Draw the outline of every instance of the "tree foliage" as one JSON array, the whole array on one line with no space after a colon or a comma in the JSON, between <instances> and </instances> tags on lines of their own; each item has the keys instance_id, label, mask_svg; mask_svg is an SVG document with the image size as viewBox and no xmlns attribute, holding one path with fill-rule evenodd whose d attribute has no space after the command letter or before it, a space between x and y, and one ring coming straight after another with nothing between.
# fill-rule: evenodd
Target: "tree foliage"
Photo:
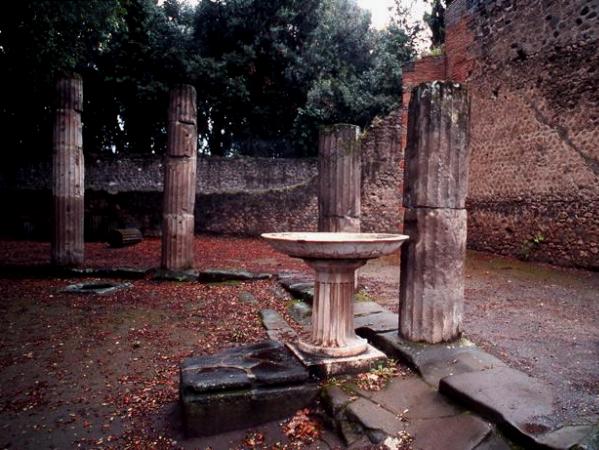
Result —
<instances>
[{"instance_id":1,"label":"tree foliage","mask_svg":"<svg viewBox=\"0 0 599 450\"><path fill-rule=\"evenodd\" d=\"M452 0L431 0L431 11L424 14L423 20L427 24L431 31L431 49L437 48L443 45L445 41L445 10Z\"/></svg>"},{"instance_id":2,"label":"tree foliage","mask_svg":"<svg viewBox=\"0 0 599 450\"><path fill-rule=\"evenodd\" d=\"M400 12L387 29L379 31L370 27L370 16L352 0L202 0L194 8L178 0L166 0L159 5L155 0L73 0L66 2L47 0L22 0L11 3L0 19L0 63L4 68L0 119L9 132L8 146L48 156L51 131L53 85L57 77L70 72L78 72L84 79L84 139L86 152L161 153L165 146L165 126L168 89L175 83L192 83L198 91L198 124L201 150L214 155L243 154L269 156L302 156L315 154L318 126L335 122L350 122L365 126L378 114L384 114L401 101L401 65L413 56L413 34L402 24Z\"/></svg>"}]
</instances>

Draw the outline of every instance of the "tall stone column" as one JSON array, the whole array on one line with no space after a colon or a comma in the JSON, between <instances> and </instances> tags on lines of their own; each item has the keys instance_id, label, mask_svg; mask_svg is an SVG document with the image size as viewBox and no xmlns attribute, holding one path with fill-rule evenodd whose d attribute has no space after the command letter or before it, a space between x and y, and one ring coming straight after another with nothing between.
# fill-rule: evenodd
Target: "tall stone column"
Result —
<instances>
[{"instance_id":1,"label":"tall stone column","mask_svg":"<svg viewBox=\"0 0 599 450\"><path fill-rule=\"evenodd\" d=\"M464 270L467 218L465 203L468 188L469 140L469 99L466 89L461 85L448 82L423 83L414 89L409 107L408 130L408 140L405 155L404 190L404 233L410 236L401 253L400 300L400 334L408 340L435 343L452 340L460 336L464 301Z\"/></svg>"},{"instance_id":2,"label":"tall stone column","mask_svg":"<svg viewBox=\"0 0 599 450\"><path fill-rule=\"evenodd\" d=\"M75 266L82 265L84 261L84 161L82 149L82 127L81 114L83 106L82 87L82 79L78 76L59 79L56 85L56 105L53 134L53 180L54 222L53 238L51 249L51 258L54 265L61 266Z\"/></svg>"},{"instance_id":3,"label":"tall stone column","mask_svg":"<svg viewBox=\"0 0 599 450\"><path fill-rule=\"evenodd\" d=\"M193 245L194 233L194 214L196 186L197 140L197 119L196 92L193 86L187 85L179 85L171 90L168 115L168 140L165 170L162 236L162 268L171 271L179 271L192 268L194 261Z\"/></svg>"},{"instance_id":4,"label":"tall stone column","mask_svg":"<svg viewBox=\"0 0 599 450\"><path fill-rule=\"evenodd\" d=\"M330 127L323 127L320 132L319 141L319 217L318 230L328 232L360 232L360 206L361 164L359 139L360 129L356 125L338 124Z\"/></svg>"}]
</instances>

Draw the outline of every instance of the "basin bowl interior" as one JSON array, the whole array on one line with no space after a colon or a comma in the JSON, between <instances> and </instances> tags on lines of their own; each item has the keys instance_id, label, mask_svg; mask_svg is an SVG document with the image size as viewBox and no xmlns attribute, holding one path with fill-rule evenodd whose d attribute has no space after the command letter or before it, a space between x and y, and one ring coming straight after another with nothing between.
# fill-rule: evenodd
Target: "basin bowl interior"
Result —
<instances>
[{"instance_id":1,"label":"basin bowl interior","mask_svg":"<svg viewBox=\"0 0 599 450\"><path fill-rule=\"evenodd\" d=\"M262 235L275 249L292 257L320 259L370 259L393 253L399 249L408 236L397 234L371 233L320 232L285 232L283 233L266 233Z\"/></svg>"}]
</instances>

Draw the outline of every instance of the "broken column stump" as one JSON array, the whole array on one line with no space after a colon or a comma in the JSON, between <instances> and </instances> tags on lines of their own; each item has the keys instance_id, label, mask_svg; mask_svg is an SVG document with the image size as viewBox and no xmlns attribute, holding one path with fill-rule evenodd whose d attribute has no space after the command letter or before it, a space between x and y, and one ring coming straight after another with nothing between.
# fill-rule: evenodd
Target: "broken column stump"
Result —
<instances>
[{"instance_id":1,"label":"broken column stump","mask_svg":"<svg viewBox=\"0 0 599 450\"><path fill-rule=\"evenodd\" d=\"M413 92L409 106L408 139L405 156L404 191L404 233L410 236L401 254L399 333L408 340L435 343L457 339L461 334L464 294L464 270L467 217L465 202L468 185L469 98L464 87L456 83L434 82L419 85Z\"/></svg>"},{"instance_id":2,"label":"broken column stump","mask_svg":"<svg viewBox=\"0 0 599 450\"><path fill-rule=\"evenodd\" d=\"M165 169L162 235L162 269L170 271L183 271L192 268L194 263L193 244L195 222L194 217L196 186L197 130L196 92L193 86L187 85L181 85L172 89L170 95L168 123L168 139Z\"/></svg>"},{"instance_id":3,"label":"broken column stump","mask_svg":"<svg viewBox=\"0 0 599 450\"><path fill-rule=\"evenodd\" d=\"M127 246L135 245L143 240L143 236L140 230L136 228L120 228L118 229L112 229L109 231L107 241L110 246L114 248L121 248Z\"/></svg>"},{"instance_id":4,"label":"broken column stump","mask_svg":"<svg viewBox=\"0 0 599 450\"><path fill-rule=\"evenodd\" d=\"M56 105L53 134L53 178L54 226L51 250L51 257L53 265L68 267L83 265L84 259L84 162L82 148L82 127L81 114L83 105L82 90L82 79L77 76L59 79L56 86Z\"/></svg>"},{"instance_id":5,"label":"broken column stump","mask_svg":"<svg viewBox=\"0 0 599 450\"><path fill-rule=\"evenodd\" d=\"M319 143L319 215L318 230L324 232L360 232L360 208L361 164L359 139L360 129L356 125L338 124L330 127L324 127L320 130Z\"/></svg>"},{"instance_id":6,"label":"broken column stump","mask_svg":"<svg viewBox=\"0 0 599 450\"><path fill-rule=\"evenodd\" d=\"M310 405L319 395L319 385L313 381L304 367L283 344L270 341L231 349L215 355L190 358L183 362L180 373L180 396L186 433L189 436L207 436L233 430L247 428L292 415L298 410Z\"/></svg>"}]
</instances>

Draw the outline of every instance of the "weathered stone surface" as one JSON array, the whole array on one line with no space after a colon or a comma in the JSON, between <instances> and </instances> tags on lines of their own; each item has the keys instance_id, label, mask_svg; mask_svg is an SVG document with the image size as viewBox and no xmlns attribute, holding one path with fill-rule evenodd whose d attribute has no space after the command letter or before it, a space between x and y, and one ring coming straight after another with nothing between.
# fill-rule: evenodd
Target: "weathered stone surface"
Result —
<instances>
[{"instance_id":1,"label":"weathered stone surface","mask_svg":"<svg viewBox=\"0 0 599 450\"><path fill-rule=\"evenodd\" d=\"M354 316L354 324L357 334L370 340L374 334L396 330L398 329L398 315L385 310L384 312L366 315Z\"/></svg>"},{"instance_id":2,"label":"weathered stone surface","mask_svg":"<svg viewBox=\"0 0 599 450\"><path fill-rule=\"evenodd\" d=\"M422 207L435 208L464 208L468 186L468 175L469 153L468 149L469 129L469 99L465 87L459 84L448 82L434 82L420 84L412 93L409 109L407 144L405 154L404 193L404 206L410 208Z\"/></svg>"},{"instance_id":3,"label":"weathered stone surface","mask_svg":"<svg viewBox=\"0 0 599 450\"><path fill-rule=\"evenodd\" d=\"M255 273L243 270L225 269L209 269L205 270L199 271L198 276L198 281L203 282L214 282L237 281L249 281L270 279L272 275L268 273Z\"/></svg>"},{"instance_id":4,"label":"weathered stone surface","mask_svg":"<svg viewBox=\"0 0 599 450\"><path fill-rule=\"evenodd\" d=\"M54 207L53 237L51 247L51 258L54 265L66 267L83 265L84 259L84 166L81 113L83 104L82 81L80 77L58 79L56 86L56 106L53 131L52 184Z\"/></svg>"},{"instance_id":5,"label":"weathered stone surface","mask_svg":"<svg viewBox=\"0 0 599 450\"><path fill-rule=\"evenodd\" d=\"M353 301L353 312L355 318L362 316L366 316L377 313L388 312L387 310L377 303L372 301Z\"/></svg>"},{"instance_id":6,"label":"weathered stone surface","mask_svg":"<svg viewBox=\"0 0 599 450\"><path fill-rule=\"evenodd\" d=\"M553 412L553 396L547 385L519 371L506 367L497 367L487 370L453 375L442 379L439 386L440 392L450 397L502 426L514 438L527 445L535 445L540 435L554 427L550 417Z\"/></svg>"},{"instance_id":7,"label":"weathered stone surface","mask_svg":"<svg viewBox=\"0 0 599 450\"><path fill-rule=\"evenodd\" d=\"M489 435L479 444L475 448L475 450L511 450L512 446L507 443L508 442L496 433L498 432L494 432Z\"/></svg>"},{"instance_id":8,"label":"weathered stone surface","mask_svg":"<svg viewBox=\"0 0 599 450\"><path fill-rule=\"evenodd\" d=\"M429 385L418 377L411 377L406 379L398 378L393 378L387 385L384 390L376 392L369 396L371 400L398 415L402 415L410 421L425 419L441 418L459 415L462 411L457 407L450 403L440 394Z\"/></svg>"},{"instance_id":9,"label":"weathered stone surface","mask_svg":"<svg viewBox=\"0 0 599 450\"><path fill-rule=\"evenodd\" d=\"M418 369L421 374L426 381L433 386L437 387L441 379L452 375L470 372L475 372L493 368L507 366L504 362L474 346L468 347L450 347L440 348L435 351L431 351L426 357L421 359Z\"/></svg>"},{"instance_id":10,"label":"weathered stone surface","mask_svg":"<svg viewBox=\"0 0 599 450\"><path fill-rule=\"evenodd\" d=\"M566 426L538 437L536 440L546 448L553 450L564 450L573 448L577 449L592 448L599 449L599 439L595 443L595 447L591 447L590 444L585 443L592 433L599 431L598 426L583 425L579 426Z\"/></svg>"},{"instance_id":11,"label":"weathered stone surface","mask_svg":"<svg viewBox=\"0 0 599 450\"><path fill-rule=\"evenodd\" d=\"M205 436L231 430L253 426L290 415L297 410L310 404L318 395L318 386L311 382L308 372L291 353L283 345L270 341L233 349L211 356L191 358L184 361L181 368L180 393L186 430L189 436Z\"/></svg>"},{"instance_id":12,"label":"weathered stone surface","mask_svg":"<svg viewBox=\"0 0 599 450\"><path fill-rule=\"evenodd\" d=\"M193 270L176 270L156 269L151 272L152 274L151 278L155 280L167 281L188 282L195 282L197 279L197 272Z\"/></svg>"},{"instance_id":13,"label":"weathered stone surface","mask_svg":"<svg viewBox=\"0 0 599 450\"><path fill-rule=\"evenodd\" d=\"M360 425L369 438L374 443L380 443L388 436L393 436L406 429L407 424L401 420L398 416L384 409L379 407L374 403L364 398L360 398L347 406L346 411L347 417Z\"/></svg>"},{"instance_id":14,"label":"weathered stone surface","mask_svg":"<svg viewBox=\"0 0 599 450\"><path fill-rule=\"evenodd\" d=\"M318 230L332 232L360 232L360 212L361 198L360 193L361 165L359 137L360 129L354 125L339 124L331 127L323 127L320 132L319 145L319 215Z\"/></svg>"},{"instance_id":15,"label":"weathered stone surface","mask_svg":"<svg viewBox=\"0 0 599 450\"><path fill-rule=\"evenodd\" d=\"M306 303L299 301L292 301L288 308L289 314L294 320L300 324L305 325L309 325L312 314L312 310L311 306Z\"/></svg>"},{"instance_id":16,"label":"weathered stone surface","mask_svg":"<svg viewBox=\"0 0 599 450\"><path fill-rule=\"evenodd\" d=\"M196 103L195 87L188 85L179 85L171 90L169 106L168 131L169 131L166 160L164 168L164 189L162 243L162 256L161 267L166 270L180 271L192 268L194 263L193 246L193 239L195 222L194 215L196 188L196 158L197 154Z\"/></svg>"},{"instance_id":17,"label":"weathered stone surface","mask_svg":"<svg viewBox=\"0 0 599 450\"><path fill-rule=\"evenodd\" d=\"M314 282L302 282L298 283L289 284L286 288L291 295L296 299L302 300L308 303L312 304L314 297Z\"/></svg>"},{"instance_id":18,"label":"weathered stone surface","mask_svg":"<svg viewBox=\"0 0 599 450\"><path fill-rule=\"evenodd\" d=\"M287 345L296 356L308 369L313 376L319 378L327 378L338 375L365 372L375 367L387 359L386 355L370 345L367 345L366 351L360 354L353 356L338 357L325 356L305 353L298 348L294 342Z\"/></svg>"},{"instance_id":19,"label":"weathered stone surface","mask_svg":"<svg viewBox=\"0 0 599 450\"><path fill-rule=\"evenodd\" d=\"M264 309L260 311L260 316L264 327L265 327L268 336L271 340L279 342L286 342L297 337L297 334L281 316L277 311L270 309Z\"/></svg>"},{"instance_id":20,"label":"weathered stone surface","mask_svg":"<svg viewBox=\"0 0 599 450\"><path fill-rule=\"evenodd\" d=\"M434 343L452 340L460 336L464 295L464 266L466 242L466 219L467 215L466 210L418 208L406 210L404 216L404 233L410 236L401 253L400 286L400 306L399 321L401 335L410 340Z\"/></svg>"},{"instance_id":21,"label":"weathered stone surface","mask_svg":"<svg viewBox=\"0 0 599 450\"><path fill-rule=\"evenodd\" d=\"M238 296L239 301L243 303L251 304L252 305L256 305L260 303L258 301L252 293L246 291L242 291Z\"/></svg>"},{"instance_id":22,"label":"weathered stone surface","mask_svg":"<svg viewBox=\"0 0 599 450\"><path fill-rule=\"evenodd\" d=\"M463 450L472 450L488 436L491 431L491 427L488 423L476 416L464 413L460 415L448 417L442 417L431 419L419 420L409 424L407 431L413 436L415 443L414 448L425 450L444 450L448 449Z\"/></svg>"},{"instance_id":23,"label":"weathered stone surface","mask_svg":"<svg viewBox=\"0 0 599 450\"><path fill-rule=\"evenodd\" d=\"M128 288L132 286L130 283L99 282L98 282L91 282L87 283L71 284L60 291L62 292L80 294L93 294L105 296L120 290Z\"/></svg>"},{"instance_id":24,"label":"weathered stone surface","mask_svg":"<svg viewBox=\"0 0 599 450\"><path fill-rule=\"evenodd\" d=\"M354 400L337 385L325 385L321 391L321 398L322 404L328 414L334 418L344 411L346 406Z\"/></svg>"},{"instance_id":25,"label":"weathered stone surface","mask_svg":"<svg viewBox=\"0 0 599 450\"><path fill-rule=\"evenodd\" d=\"M442 378L452 375L485 370L497 367L506 367L505 363L493 356L481 350L471 342L464 338L451 343L427 344L409 341L393 332L377 334L372 337L373 344L390 356L401 359L417 369L427 383L436 388Z\"/></svg>"},{"instance_id":26,"label":"weathered stone surface","mask_svg":"<svg viewBox=\"0 0 599 450\"><path fill-rule=\"evenodd\" d=\"M68 271L69 275L83 276L87 277L88 276L133 279L140 279L146 277L152 269L117 267L115 268L73 268Z\"/></svg>"}]
</instances>

